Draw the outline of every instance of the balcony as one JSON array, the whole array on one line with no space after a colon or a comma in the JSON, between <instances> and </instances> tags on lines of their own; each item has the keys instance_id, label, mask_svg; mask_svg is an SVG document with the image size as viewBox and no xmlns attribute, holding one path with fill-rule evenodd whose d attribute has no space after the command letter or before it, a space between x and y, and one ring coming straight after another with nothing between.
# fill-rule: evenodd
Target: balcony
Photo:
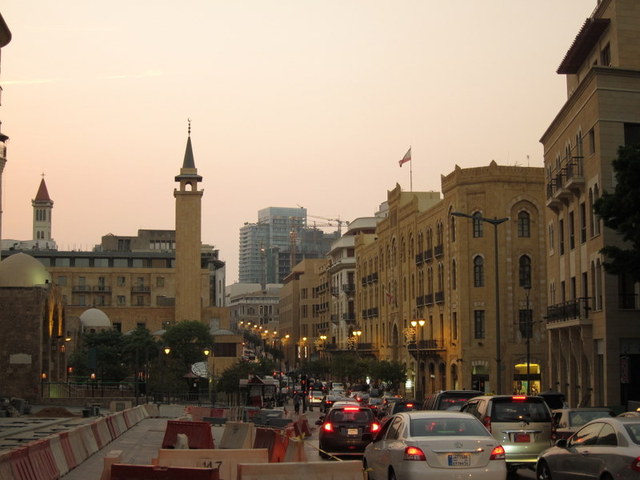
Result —
<instances>
[{"instance_id":1,"label":"balcony","mask_svg":"<svg viewBox=\"0 0 640 480\"><path fill-rule=\"evenodd\" d=\"M424 300L424 296L420 296L416 297L416 306L418 307L422 307L425 305Z\"/></svg>"},{"instance_id":2,"label":"balcony","mask_svg":"<svg viewBox=\"0 0 640 480\"><path fill-rule=\"evenodd\" d=\"M109 293L109 295L112 291L112 290L111 286L103 285L100 285L96 286L92 289L97 293Z\"/></svg>"},{"instance_id":3,"label":"balcony","mask_svg":"<svg viewBox=\"0 0 640 480\"><path fill-rule=\"evenodd\" d=\"M93 288L91 286L87 285L74 285L72 288L72 292L75 293L88 293L92 292Z\"/></svg>"},{"instance_id":4,"label":"balcony","mask_svg":"<svg viewBox=\"0 0 640 480\"><path fill-rule=\"evenodd\" d=\"M347 283L349 284L342 284L342 291L348 295L351 296L354 294L355 294L355 284L351 283Z\"/></svg>"},{"instance_id":5,"label":"balcony","mask_svg":"<svg viewBox=\"0 0 640 480\"><path fill-rule=\"evenodd\" d=\"M590 308L588 305L589 300L588 296L578 299L553 305L547 307L547 312L546 316L547 324L547 328L551 329L582 325L591 325L592 322L588 315Z\"/></svg>"},{"instance_id":6,"label":"balcony","mask_svg":"<svg viewBox=\"0 0 640 480\"><path fill-rule=\"evenodd\" d=\"M419 266L423 264L424 260L424 258L423 253L418 253L415 257L415 262L416 266Z\"/></svg>"},{"instance_id":7,"label":"balcony","mask_svg":"<svg viewBox=\"0 0 640 480\"><path fill-rule=\"evenodd\" d=\"M423 357L435 357L440 356L441 353L446 351L445 347L441 341L434 339L423 339L425 340L414 341L407 343L407 348L409 352L414 358Z\"/></svg>"},{"instance_id":8,"label":"balcony","mask_svg":"<svg viewBox=\"0 0 640 480\"><path fill-rule=\"evenodd\" d=\"M336 325L338 325L339 321L339 316L336 314L331 314L330 317L331 322Z\"/></svg>"},{"instance_id":9,"label":"balcony","mask_svg":"<svg viewBox=\"0 0 640 480\"><path fill-rule=\"evenodd\" d=\"M150 293L150 286L140 285L135 285L131 287L131 293L134 294L146 293Z\"/></svg>"},{"instance_id":10,"label":"balcony","mask_svg":"<svg viewBox=\"0 0 640 480\"><path fill-rule=\"evenodd\" d=\"M582 163L583 157L571 157L570 161L567 163L565 172L566 174L566 179L564 187L571 190L576 191L578 194L585 184L585 180L583 174L583 167Z\"/></svg>"},{"instance_id":11,"label":"balcony","mask_svg":"<svg viewBox=\"0 0 640 480\"><path fill-rule=\"evenodd\" d=\"M339 294L339 288L337 287L331 287L331 295L335 297L337 297Z\"/></svg>"},{"instance_id":12,"label":"balcony","mask_svg":"<svg viewBox=\"0 0 640 480\"><path fill-rule=\"evenodd\" d=\"M427 249L423 254L424 260L425 262L430 261L433 259L433 250L431 249Z\"/></svg>"},{"instance_id":13,"label":"balcony","mask_svg":"<svg viewBox=\"0 0 640 480\"><path fill-rule=\"evenodd\" d=\"M437 258L442 257L444 254L444 247L441 243L440 245L436 245L434 248L434 256Z\"/></svg>"},{"instance_id":14,"label":"balcony","mask_svg":"<svg viewBox=\"0 0 640 480\"><path fill-rule=\"evenodd\" d=\"M342 316L342 320L343 320L349 324L350 323L355 323L356 319L355 317L356 317L354 312L350 312L346 313L343 313Z\"/></svg>"},{"instance_id":15,"label":"balcony","mask_svg":"<svg viewBox=\"0 0 640 480\"><path fill-rule=\"evenodd\" d=\"M435 292L435 303L439 304L444 303L445 295L444 291L437 291L439 292Z\"/></svg>"},{"instance_id":16,"label":"balcony","mask_svg":"<svg viewBox=\"0 0 640 480\"><path fill-rule=\"evenodd\" d=\"M431 293L424 296L424 304L425 306L429 306L433 305L434 302L433 301L434 295Z\"/></svg>"}]
</instances>

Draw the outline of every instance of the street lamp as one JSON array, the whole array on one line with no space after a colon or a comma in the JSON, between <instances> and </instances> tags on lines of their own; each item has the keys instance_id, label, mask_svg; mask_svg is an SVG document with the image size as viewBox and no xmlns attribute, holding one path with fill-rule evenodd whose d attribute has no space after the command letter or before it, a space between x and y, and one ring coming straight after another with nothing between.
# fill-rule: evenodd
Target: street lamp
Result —
<instances>
[{"instance_id":1,"label":"street lamp","mask_svg":"<svg viewBox=\"0 0 640 480\"><path fill-rule=\"evenodd\" d=\"M495 274L495 300L496 322L495 330L496 340L496 368L497 372L496 385L496 393L499 394L502 392L502 376L501 372L502 368L501 347L500 316L499 285L498 239L497 226L510 219L507 217L498 219L498 218L491 219L483 217L479 215L470 215L460 212L451 212L452 216L467 218L476 221L481 221L493 225L494 229L494 252Z\"/></svg>"},{"instance_id":2,"label":"street lamp","mask_svg":"<svg viewBox=\"0 0 640 480\"><path fill-rule=\"evenodd\" d=\"M355 338L355 348L357 355L359 352L358 353L359 348L360 336L362 335L362 331L359 329L356 330L352 332Z\"/></svg>"},{"instance_id":3,"label":"street lamp","mask_svg":"<svg viewBox=\"0 0 640 480\"><path fill-rule=\"evenodd\" d=\"M529 306L529 299L531 288L531 286L528 281L524 286L526 294L525 324L526 344L526 368L527 390L527 395L531 395L531 387L530 364L530 341L532 334L532 313Z\"/></svg>"},{"instance_id":4,"label":"street lamp","mask_svg":"<svg viewBox=\"0 0 640 480\"><path fill-rule=\"evenodd\" d=\"M421 358L419 345L417 332L419 327L423 327L426 322L423 318L418 320L413 320L409 323L412 326L414 343L416 348L416 373L417 371L416 378L415 386L416 394L416 400L421 402L423 398L422 392L423 388L421 380L422 374L420 366L421 362Z\"/></svg>"}]
</instances>

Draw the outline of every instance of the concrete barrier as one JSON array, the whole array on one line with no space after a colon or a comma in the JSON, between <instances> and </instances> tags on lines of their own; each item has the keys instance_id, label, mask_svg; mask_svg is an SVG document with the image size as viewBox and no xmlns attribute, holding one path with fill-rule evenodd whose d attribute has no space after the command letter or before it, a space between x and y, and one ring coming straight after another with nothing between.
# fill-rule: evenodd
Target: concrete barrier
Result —
<instances>
[{"instance_id":1,"label":"concrete barrier","mask_svg":"<svg viewBox=\"0 0 640 480\"><path fill-rule=\"evenodd\" d=\"M27 447L20 447L13 450L9 453L10 459L10 463L13 477L18 480L37 480L36 472L29 459Z\"/></svg>"},{"instance_id":2,"label":"concrete barrier","mask_svg":"<svg viewBox=\"0 0 640 480\"><path fill-rule=\"evenodd\" d=\"M113 440L111 433L108 427L106 418L101 418L92 423L92 428L94 432L99 448L101 449Z\"/></svg>"},{"instance_id":3,"label":"concrete barrier","mask_svg":"<svg viewBox=\"0 0 640 480\"><path fill-rule=\"evenodd\" d=\"M111 480L140 480L145 479L182 480L186 479L193 480L219 480L219 474L216 468L178 467L163 467L151 465L143 465L121 464L112 464L111 471Z\"/></svg>"},{"instance_id":4,"label":"concrete barrier","mask_svg":"<svg viewBox=\"0 0 640 480\"><path fill-rule=\"evenodd\" d=\"M214 443L213 436L210 424L206 422L168 420L166 430L162 444L162 448L172 448L176 446L177 434L185 434L188 438L189 448L198 449L210 449L214 448Z\"/></svg>"},{"instance_id":5,"label":"concrete barrier","mask_svg":"<svg viewBox=\"0 0 640 480\"><path fill-rule=\"evenodd\" d=\"M146 412L147 416L155 418L160 416L159 411L159 406L155 404L147 403L142 406Z\"/></svg>"},{"instance_id":6,"label":"concrete barrier","mask_svg":"<svg viewBox=\"0 0 640 480\"><path fill-rule=\"evenodd\" d=\"M193 450L173 450L163 449L159 450L155 464L162 466L205 467L210 468L219 466L220 478L226 480L236 480L237 476L237 465L240 463L267 463L269 454L267 449L262 448L258 449L215 449Z\"/></svg>"},{"instance_id":7,"label":"concrete barrier","mask_svg":"<svg viewBox=\"0 0 640 480\"><path fill-rule=\"evenodd\" d=\"M64 453L60 437L59 435L53 435L48 438L54 461L61 476L65 475L70 470ZM4 478L0 471L0 478Z\"/></svg>"},{"instance_id":8,"label":"concrete barrier","mask_svg":"<svg viewBox=\"0 0 640 480\"><path fill-rule=\"evenodd\" d=\"M224 449L247 449L252 448L255 438L255 427L253 423L227 421L225 424L223 433L219 448Z\"/></svg>"},{"instance_id":9,"label":"concrete barrier","mask_svg":"<svg viewBox=\"0 0 640 480\"><path fill-rule=\"evenodd\" d=\"M70 471L71 470L80 464L80 460L76 458L71 444L71 440L69 436L69 432L61 432L59 436L61 443L66 462Z\"/></svg>"},{"instance_id":10,"label":"concrete barrier","mask_svg":"<svg viewBox=\"0 0 640 480\"><path fill-rule=\"evenodd\" d=\"M305 449L304 444L304 440L298 437L283 437L286 438L285 451L283 462L306 462L307 458Z\"/></svg>"},{"instance_id":11,"label":"concrete barrier","mask_svg":"<svg viewBox=\"0 0 640 480\"><path fill-rule=\"evenodd\" d=\"M269 462L272 463L280 462L284 461L289 442L289 438L282 435L281 431L274 429L261 427L257 427L253 448L267 448L269 452Z\"/></svg>"},{"instance_id":12,"label":"concrete barrier","mask_svg":"<svg viewBox=\"0 0 640 480\"><path fill-rule=\"evenodd\" d=\"M79 464L88 458L89 454L84 444L84 441L82 433L78 428L76 428L69 431L69 439L74 456Z\"/></svg>"},{"instance_id":13,"label":"concrete barrier","mask_svg":"<svg viewBox=\"0 0 640 480\"><path fill-rule=\"evenodd\" d=\"M119 436L128 430L128 427L124 417L124 412L119 412L115 414L114 413L113 417L115 425L117 425L117 428L119 432Z\"/></svg>"},{"instance_id":14,"label":"concrete barrier","mask_svg":"<svg viewBox=\"0 0 640 480\"><path fill-rule=\"evenodd\" d=\"M238 473L237 480L266 480L270 479L279 480L298 480L301 476L306 480L332 480L336 479L345 480L362 480L363 476L362 462L353 460L348 461L334 462L315 462L269 463L255 464L245 463L238 464Z\"/></svg>"}]
</instances>

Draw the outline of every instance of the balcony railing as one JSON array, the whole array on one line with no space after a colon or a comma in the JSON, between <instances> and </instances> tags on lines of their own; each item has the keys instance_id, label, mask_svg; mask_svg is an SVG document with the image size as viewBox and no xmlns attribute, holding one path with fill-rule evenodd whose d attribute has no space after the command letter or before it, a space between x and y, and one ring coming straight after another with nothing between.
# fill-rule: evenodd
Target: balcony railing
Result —
<instances>
[{"instance_id":1,"label":"balcony railing","mask_svg":"<svg viewBox=\"0 0 640 480\"><path fill-rule=\"evenodd\" d=\"M135 285L131 287L131 292L134 293L150 293L150 286L140 285Z\"/></svg>"},{"instance_id":2,"label":"balcony railing","mask_svg":"<svg viewBox=\"0 0 640 480\"><path fill-rule=\"evenodd\" d=\"M424 257L423 253L418 253L415 257L415 262L416 266L420 266L424 261Z\"/></svg>"},{"instance_id":3,"label":"balcony railing","mask_svg":"<svg viewBox=\"0 0 640 480\"><path fill-rule=\"evenodd\" d=\"M342 284L342 291L348 295L353 295L355 292L355 284L351 283L347 283L349 284Z\"/></svg>"},{"instance_id":4,"label":"balcony railing","mask_svg":"<svg viewBox=\"0 0 640 480\"><path fill-rule=\"evenodd\" d=\"M589 297L583 297L578 299L553 305L547 307L547 314L546 316L547 322L559 322L577 319L587 319L590 308L589 307Z\"/></svg>"},{"instance_id":5,"label":"balcony railing","mask_svg":"<svg viewBox=\"0 0 640 480\"><path fill-rule=\"evenodd\" d=\"M435 339L423 339L425 340L412 341L407 344L407 348L410 354L414 356L433 356L438 355L445 350L443 342Z\"/></svg>"},{"instance_id":6,"label":"balcony railing","mask_svg":"<svg viewBox=\"0 0 640 480\"><path fill-rule=\"evenodd\" d=\"M88 293L92 291L92 287L88 285L74 285L72 289L73 293Z\"/></svg>"},{"instance_id":7,"label":"balcony railing","mask_svg":"<svg viewBox=\"0 0 640 480\"><path fill-rule=\"evenodd\" d=\"M445 295L444 291L439 291L435 292L435 303L440 304L440 303L444 303Z\"/></svg>"},{"instance_id":8,"label":"balcony railing","mask_svg":"<svg viewBox=\"0 0 640 480\"><path fill-rule=\"evenodd\" d=\"M425 251L423 255L424 257L424 261L431 261L433 258L433 250L431 249L429 249Z\"/></svg>"},{"instance_id":9,"label":"balcony railing","mask_svg":"<svg viewBox=\"0 0 640 480\"><path fill-rule=\"evenodd\" d=\"M434 256L437 258L443 256L444 252L444 247L441 243L440 245L436 245L434 248Z\"/></svg>"}]
</instances>

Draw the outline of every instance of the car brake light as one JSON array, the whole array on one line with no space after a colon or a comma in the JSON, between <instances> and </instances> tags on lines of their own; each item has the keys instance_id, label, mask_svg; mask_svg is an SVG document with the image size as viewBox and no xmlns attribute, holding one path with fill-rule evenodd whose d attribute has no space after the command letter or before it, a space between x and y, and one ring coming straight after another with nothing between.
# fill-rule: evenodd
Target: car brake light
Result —
<instances>
[{"instance_id":1,"label":"car brake light","mask_svg":"<svg viewBox=\"0 0 640 480\"><path fill-rule=\"evenodd\" d=\"M411 408L415 407L414 406L414 404L412 403L408 403L407 402L406 407Z\"/></svg>"},{"instance_id":2,"label":"car brake light","mask_svg":"<svg viewBox=\"0 0 640 480\"><path fill-rule=\"evenodd\" d=\"M322 427L325 432L333 432L333 425L330 423L328 422L322 425L324 426Z\"/></svg>"},{"instance_id":3,"label":"car brake light","mask_svg":"<svg viewBox=\"0 0 640 480\"><path fill-rule=\"evenodd\" d=\"M404 460L417 461L422 461L427 460L423 452L420 448L412 446L406 446L404 454Z\"/></svg>"},{"instance_id":4,"label":"car brake light","mask_svg":"<svg viewBox=\"0 0 640 480\"><path fill-rule=\"evenodd\" d=\"M376 432L380 430L380 424L375 422L371 424L371 432Z\"/></svg>"},{"instance_id":5,"label":"car brake light","mask_svg":"<svg viewBox=\"0 0 640 480\"><path fill-rule=\"evenodd\" d=\"M635 471L640 472L640 456L633 460L633 461L631 465L631 469Z\"/></svg>"},{"instance_id":6,"label":"car brake light","mask_svg":"<svg viewBox=\"0 0 640 480\"><path fill-rule=\"evenodd\" d=\"M491 417L488 416L484 418L483 423L486 429L490 432L491 432Z\"/></svg>"},{"instance_id":7,"label":"car brake light","mask_svg":"<svg viewBox=\"0 0 640 480\"><path fill-rule=\"evenodd\" d=\"M525 396L520 395L518 396L512 396L512 400L518 402L525 401L527 397Z\"/></svg>"},{"instance_id":8,"label":"car brake light","mask_svg":"<svg viewBox=\"0 0 640 480\"><path fill-rule=\"evenodd\" d=\"M358 411L361 409L358 407L346 407L345 406L344 411Z\"/></svg>"},{"instance_id":9,"label":"car brake light","mask_svg":"<svg viewBox=\"0 0 640 480\"><path fill-rule=\"evenodd\" d=\"M490 460L504 460L505 458L505 449L501 445L497 445L492 451L490 456Z\"/></svg>"}]
</instances>

